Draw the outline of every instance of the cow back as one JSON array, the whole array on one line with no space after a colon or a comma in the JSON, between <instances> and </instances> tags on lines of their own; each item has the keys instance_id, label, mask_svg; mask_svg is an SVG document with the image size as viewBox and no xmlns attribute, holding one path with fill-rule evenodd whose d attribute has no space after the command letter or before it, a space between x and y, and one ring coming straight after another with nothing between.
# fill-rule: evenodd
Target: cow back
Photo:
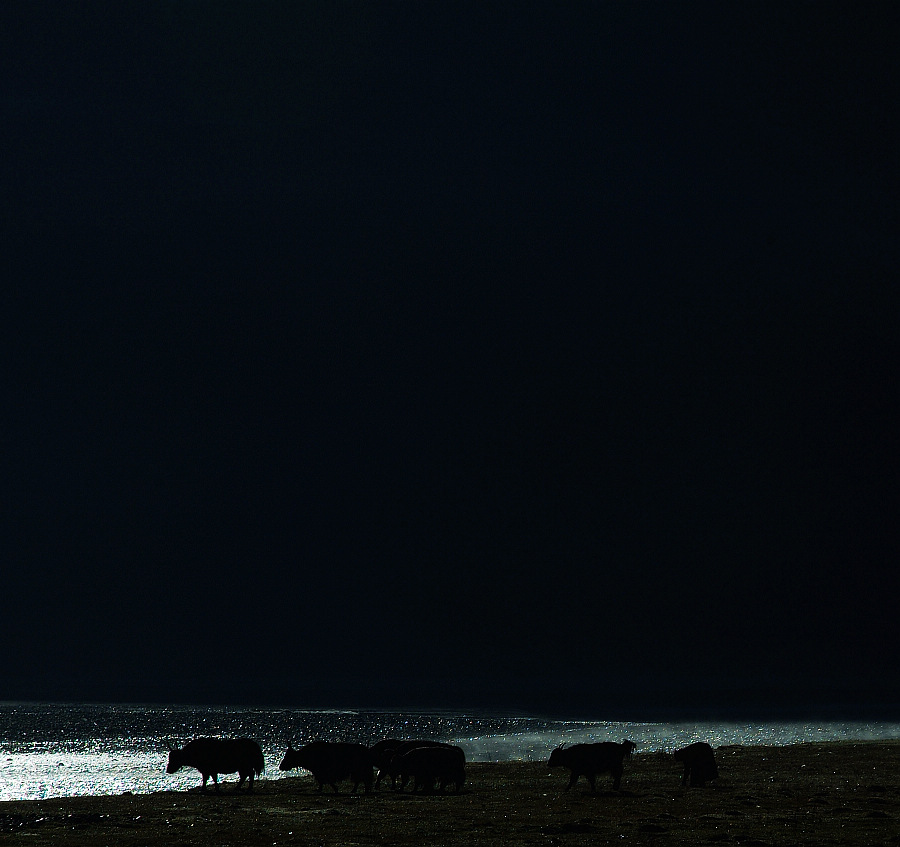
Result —
<instances>
[{"instance_id":1,"label":"cow back","mask_svg":"<svg viewBox=\"0 0 900 847\"><path fill-rule=\"evenodd\" d=\"M300 767L310 771L320 782L333 783L372 768L372 758L369 750L365 745L352 743L318 741L309 743L297 750L289 749L281 765L282 770Z\"/></svg>"},{"instance_id":2,"label":"cow back","mask_svg":"<svg viewBox=\"0 0 900 847\"><path fill-rule=\"evenodd\" d=\"M414 777L418 783L429 787L435 780L439 780L442 786L448 782L454 782L459 790L465 780L465 752L457 746L443 744L439 746L422 746L410 748L396 759L396 771L406 777Z\"/></svg>"},{"instance_id":3,"label":"cow back","mask_svg":"<svg viewBox=\"0 0 900 847\"><path fill-rule=\"evenodd\" d=\"M170 752L170 764L176 761L182 766L190 766L205 774L224 774L236 772L259 775L264 772L264 758L259 744L251 739L245 738L231 739L209 738L199 738L191 741L180 750Z\"/></svg>"}]
</instances>

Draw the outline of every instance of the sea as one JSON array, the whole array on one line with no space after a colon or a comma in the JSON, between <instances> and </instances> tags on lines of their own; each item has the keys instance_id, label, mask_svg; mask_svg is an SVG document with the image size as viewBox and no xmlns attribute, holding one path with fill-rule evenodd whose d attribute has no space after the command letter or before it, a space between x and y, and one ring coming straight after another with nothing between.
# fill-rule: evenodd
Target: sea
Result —
<instances>
[{"instance_id":1,"label":"sea","mask_svg":"<svg viewBox=\"0 0 900 847\"><path fill-rule=\"evenodd\" d=\"M262 707L86 704L0 703L0 801L87 795L106 795L186 790L200 785L200 776L193 768L166 775L168 750L198 736L243 736L255 738L263 749L266 767L263 779L284 778L278 766L289 744L295 747L312 740L349 741L370 745L384 738L429 738L458 744L471 762L541 761L559 744L628 739L635 741L639 752L670 751L700 739L716 747L724 745L787 745L808 742L900 739L900 723L880 721L812 722L644 722L567 720L549 719L522 714L361 710L313 710Z\"/></svg>"}]
</instances>

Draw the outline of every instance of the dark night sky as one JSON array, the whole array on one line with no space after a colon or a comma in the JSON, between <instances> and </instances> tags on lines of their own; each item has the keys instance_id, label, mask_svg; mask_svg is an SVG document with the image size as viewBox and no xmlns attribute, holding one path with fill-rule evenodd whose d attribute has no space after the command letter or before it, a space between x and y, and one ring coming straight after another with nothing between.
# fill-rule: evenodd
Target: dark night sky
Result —
<instances>
[{"instance_id":1,"label":"dark night sky","mask_svg":"<svg viewBox=\"0 0 900 847\"><path fill-rule=\"evenodd\" d=\"M645 710L815 710L831 702L868 714L900 703L897 666L898 336L895 9L890 4L452 3L171 3L31 5L0 22L5 333L0 698L260 702L305 706L487 706L630 718Z\"/></svg>"}]
</instances>

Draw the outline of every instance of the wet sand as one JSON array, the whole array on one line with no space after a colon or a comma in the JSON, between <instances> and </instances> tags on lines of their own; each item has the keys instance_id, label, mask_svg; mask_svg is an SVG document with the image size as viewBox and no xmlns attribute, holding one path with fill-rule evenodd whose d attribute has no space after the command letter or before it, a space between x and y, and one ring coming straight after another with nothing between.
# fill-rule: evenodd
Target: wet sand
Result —
<instances>
[{"instance_id":1,"label":"wet sand","mask_svg":"<svg viewBox=\"0 0 900 847\"><path fill-rule=\"evenodd\" d=\"M626 766L620 792L612 791L609 777L601 777L594 795L584 779L567 793L568 772L538 763L476 763L467 765L467 781L461 794L417 795L380 790L369 795L351 795L347 783L337 796L328 788L319 795L311 776L259 781L253 793L236 793L230 776L219 794L190 791L0 803L0 844L45 845L318 845L577 845L618 844L855 845L900 844L900 742L844 742L783 747L720 747L716 752L720 778L704 788L681 788L681 766L665 754L638 752Z\"/></svg>"}]
</instances>

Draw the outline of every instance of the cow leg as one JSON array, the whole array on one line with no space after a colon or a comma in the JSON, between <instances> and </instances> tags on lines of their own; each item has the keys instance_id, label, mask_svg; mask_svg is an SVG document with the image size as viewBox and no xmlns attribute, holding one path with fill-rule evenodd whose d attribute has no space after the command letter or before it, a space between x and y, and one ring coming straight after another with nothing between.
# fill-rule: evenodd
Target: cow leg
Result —
<instances>
[{"instance_id":1,"label":"cow leg","mask_svg":"<svg viewBox=\"0 0 900 847\"><path fill-rule=\"evenodd\" d=\"M619 790L623 770L620 766L612 771L613 779L613 790Z\"/></svg>"},{"instance_id":2,"label":"cow leg","mask_svg":"<svg viewBox=\"0 0 900 847\"><path fill-rule=\"evenodd\" d=\"M215 791L217 794L221 792L220 791L218 780L218 774L214 773L211 775L215 786Z\"/></svg>"},{"instance_id":3,"label":"cow leg","mask_svg":"<svg viewBox=\"0 0 900 847\"><path fill-rule=\"evenodd\" d=\"M687 765L685 765L683 775L682 781L681 783L682 787L687 786L690 774L690 767Z\"/></svg>"}]
</instances>

